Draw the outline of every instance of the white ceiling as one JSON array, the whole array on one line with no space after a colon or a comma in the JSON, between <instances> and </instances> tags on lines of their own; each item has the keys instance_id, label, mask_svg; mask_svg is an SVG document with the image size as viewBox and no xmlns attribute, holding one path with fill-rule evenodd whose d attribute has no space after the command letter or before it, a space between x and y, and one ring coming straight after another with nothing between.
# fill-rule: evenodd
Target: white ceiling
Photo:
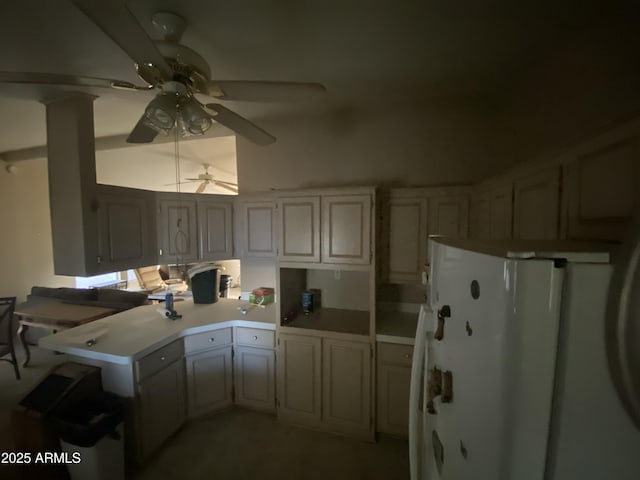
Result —
<instances>
[{"instance_id":1,"label":"white ceiling","mask_svg":"<svg viewBox=\"0 0 640 480\"><path fill-rule=\"evenodd\" d=\"M229 102L225 105L259 124L261 118L274 115L294 115L301 109L317 113L359 104L378 105L380 109L399 108L436 101L464 101L483 108L498 108L497 98L508 101L509 93L561 38L576 29L587 28L592 19L603 15L596 7L587 7L587 2L547 2L540 0L457 1L433 0L252 0L131 0L126 3L152 37L159 38L149 22L152 13L165 10L181 14L190 24L181 42L199 52L208 61L215 79L310 81L325 83L329 94L314 104L286 105ZM119 79L139 83L131 60L69 1L23 0L0 3L0 70L62 73ZM41 100L59 92L51 87L21 86L2 84L0 88L0 153L46 144L45 115ZM100 96L95 102L95 129L97 137L128 134L153 94L94 89L90 92Z\"/></svg>"}]
</instances>

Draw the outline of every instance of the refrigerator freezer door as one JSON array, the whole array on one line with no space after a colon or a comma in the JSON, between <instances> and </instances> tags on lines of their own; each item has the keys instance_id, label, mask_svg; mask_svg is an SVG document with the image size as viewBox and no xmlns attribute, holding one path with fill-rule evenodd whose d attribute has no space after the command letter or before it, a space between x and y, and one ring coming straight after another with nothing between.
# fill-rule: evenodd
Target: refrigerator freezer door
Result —
<instances>
[{"instance_id":1,"label":"refrigerator freezer door","mask_svg":"<svg viewBox=\"0 0 640 480\"><path fill-rule=\"evenodd\" d=\"M426 461L425 454L428 444L424 442L425 414L421 402L424 397L425 381L425 365L428 365L428 355L429 337L433 330L433 314L428 305L421 305L416 331L412 364L409 406L409 449L411 480L418 480L426 478L424 467Z\"/></svg>"},{"instance_id":2,"label":"refrigerator freezer door","mask_svg":"<svg viewBox=\"0 0 640 480\"><path fill-rule=\"evenodd\" d=\"M538 480L543 479L549 416L551 405L563 270L554 267L553 260L514 260L477 253L448 246L440 246L432 264L436 273L433 279L435 310L442 311L445 306L449 307L451 317L445 318L443 339L433 343L441 350L437 366L444 372L451 372L452 394L450 403L436 402L436 429L443 451L442 480L470 480L479 478L497 480Z\"/></svg>"}]
</instances>

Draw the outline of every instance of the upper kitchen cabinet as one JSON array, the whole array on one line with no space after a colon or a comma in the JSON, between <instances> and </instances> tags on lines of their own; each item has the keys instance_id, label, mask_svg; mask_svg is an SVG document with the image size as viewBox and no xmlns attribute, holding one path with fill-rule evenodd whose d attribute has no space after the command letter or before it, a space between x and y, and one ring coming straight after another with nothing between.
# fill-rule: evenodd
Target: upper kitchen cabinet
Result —
<instances>
[{"instance_id":1,"label":"upper kitchen cabinet","mask_svg":"<svg viewBox=\"0 0 640 480\"><path fill-rule=\"evenodd\" d=\"M322 263L349 264L369 264L371 260L371 209L372 199L371 195L327 195L322 197Z\"/></svg>"},{"instance_id":2,"label":"upper kitchen cabinet","mask_svg":"<svg viewBox=\"0 0 640 480\"><path fill-rule=\"evenodd\" d=\"M232 218L233 202L233 196L211 195L206 195L206 198L198 198L197 203L198 254L198 260L204 261L229 259L233 257L233 234L232 230L233 226Z\"/></svg>"},{"instance_id":3,"label":"upper kitchen cabinet","mask_svg":"<svg viewBox=\"0 0 640 480\"><path fill-rule=\"evenodd\" d=\"M567 163L564 179L567 204L567 217L566 221L567 237L571 239L612 240L623 240L627 229L640 210L640 158L637 138L627 137L584 147L574 154L573 160Z\"/></svg>"},{"instance_id":4,"label":"upper kitchen cabinet","mask_svg":"<svg viewBox=\"0 0 640 480\"><path fill-rule=\"evenodd\" d=\"M504 182L500 184L493 184L489 186L481 185L476 193L473 194L471 199L469 229L471 238L488 239L507 239L512 238L513 200L513 184L510 182Z\"/></svg>"},{"instance_id":5,"label":"upper kitchen cabinet","mask_svg":"<svg viewBox=\"0 0 640 480\"><path fill-rule=\"evenodd\" d=\"M275 217L275 212L276 206L275 201L266 198L260 199L257 198L253 199L241 199L239 203L240 218L238 224L238 230L240 233L240 257L265 257L274 258L276 254Z\"/></svg>"},{"instance_id":6,"label":"upper kitchen cabinet","mask_svg":"<svg viewBox=\"0 0 640 480\"><path fill-rule=\"evenodd\" d=\"M351 188L349 189L332 189L292 193L278 198L279 224L279 244L278 257L281 262L297 262L354 265L367 265L371 263L371 253L372 207L374 199L374 188Z\"/></svg>"},{"instance_id":7,"label":"upper kitchen cabinet","mask_svg":"<svg viewBox=\"0 0 640 480\"><path fill-rule=\"evenodd\" d=\"M109 272L150 265L156 263L156 225L154 211L154 192L104 185L97 185L98 241L98 261L101 271Z\"/></svg>"},{"instance_id":8,"label":"upper kitchen cabinet","mask_svg":"<svg viewBox=\"0 0 640 480\"><path fill-rule=\"evenodd\" d=\"M320 262L320 196L299 196L283 197L278 199L279 221L279 241L278 258L282 261L305 262Z\"/></svg>"},{"instance_id":9,"label":"upper kitchen cabinet","mask_svg":"<svg viewBox=\"0 0 640 480\"><path fill-rule=\"evenodd\" d=\"M427 244L429 235L436 234L457 238L466 238L468 232L469 202L469 189L465 187L430 187L426 188L407 188L391 189L383 202L383 209L381 234L383 270L385 280L391 283L420 283L422 272L425 271L428 260Z\"/></svg>"},{"instance_id":10,"label":"upper kitchen cabinet","mask_svg":"<svg viewBox=\"0 0 640 480\"><path fill-rule=\"evenodd\" d=\"M553 167L518 178L514 181L513 206L513 237L517 239L557 239L559 234L560 176L560 167Z\"/></svg>"},{"instance_id":11,"label":"upper kitchen cabinet","mask_svg":"<svg viewBox=\"0 0 640 480\"><path fill-rule=\"evenodd\" d=\"M428 201L425 195L418 194L412 189L394 189L389 192L389 196L385 199L383 207L383 254L387 260L383 264L385 276L390 283L401 283L405 282L416 283L420 282L421 273L427 260L427 227Z\"/></svg>"},{"instance_id":12,"label":"upper kitchen cabinet","mask_svg":"<svg viewBox=\"0 0 640 480\"><path fill-rule=\"evenodd\" d=\"M468 232L469 196L467 192L457 194L453 192L448 195L440 195L429 198L429 235L440 235L453 238L467 238Z\"/></svg>"},{"instance_id":13,"label":"upper kitchen cabinet","mask_svg":"<svg viewBox=\"0 0 640 480\"><path fill-rule=\"evenodd\" d=\"M197 203L194 197L187 194L159 193L157 198L159 219L158 224L158 260L162 263L189 263L198 261Z\"/></svg>"}]
</instances>

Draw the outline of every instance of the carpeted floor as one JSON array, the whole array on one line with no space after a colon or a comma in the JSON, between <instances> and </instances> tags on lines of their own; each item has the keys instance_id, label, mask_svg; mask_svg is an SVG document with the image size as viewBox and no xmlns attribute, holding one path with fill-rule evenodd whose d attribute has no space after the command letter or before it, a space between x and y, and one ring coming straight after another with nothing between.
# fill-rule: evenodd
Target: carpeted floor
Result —
<instances>
[{"instance_id":1,"label":"carpeted floor","mask_svg":"<svg viewBox=\"0 0 640 480\"><path fill-rule=\"evenodd\" d=\"M408 448L406 440L383 437L375 444L291 426L277 420L275 416L238 409L232 409L190 421L156 453L144 468L128 476L137 480L176 479L276 479L280 480L297 479L312 480L329 479L333 480L350 479L409 479ZM49 351L33 348L31 367L21 368L22 380L15 379L11 365L0 361L0 452L13 450L11 429L9 419L10 410L43 378L52 366L66 360L66 355L56 355ZM20 478L20 468L0 466L0 478ZM24 353L19 346L20 361L24 360Z\"/></svg>"}]
</instances>

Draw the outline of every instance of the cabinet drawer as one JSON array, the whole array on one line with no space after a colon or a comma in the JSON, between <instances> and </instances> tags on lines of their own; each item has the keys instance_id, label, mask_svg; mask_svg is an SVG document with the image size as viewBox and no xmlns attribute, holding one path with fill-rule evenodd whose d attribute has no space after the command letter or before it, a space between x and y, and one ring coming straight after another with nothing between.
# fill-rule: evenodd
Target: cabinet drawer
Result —
<instances>
[{"instance_id":1,"label":"cabinet drawer","mask_svg":"<svg viewBox=\"0 0 640 480\"><path fill-rule=\"evenodd\" d=\"M231 327L218 329L187 336L184 339L185 353L191 353L200 350L230 344L232 343L232 338Z\"/></svg>"},{"instance_id":2,"label":"cabinet drawer","mask_svg":"<svg viewBox=\"0 0 640 480\"><path fill-rule=\"evenodd\" d=\"M140 360L136 363L138 382L139 382L147 378L183 356L184 351L182 341L175 341L151 353Z\"/></svg>"},{"instance_id":3,"label":"cabinet drawer","mask_svg":"<svg viewBox=\"0 0 640 480\"><path fill-rule=\"evenodd\" d=\"M275 348L275 332L270 330L258 329L243 327L237 327L236 332L236 343L244 345L265 347L270 348Z\"/></svg>"},{"instance_id":4,"label":"cabinet drawer","mask_svg":"<svg viewBox=\"0 0 640 480\"><path fill-rule=\"evenodd\" d=\"M378 360L380 363L391 364L408 365L410 366L412 362L413 346L408 345L385 343L378 343Z\"/></svg>"}]
</instances>

